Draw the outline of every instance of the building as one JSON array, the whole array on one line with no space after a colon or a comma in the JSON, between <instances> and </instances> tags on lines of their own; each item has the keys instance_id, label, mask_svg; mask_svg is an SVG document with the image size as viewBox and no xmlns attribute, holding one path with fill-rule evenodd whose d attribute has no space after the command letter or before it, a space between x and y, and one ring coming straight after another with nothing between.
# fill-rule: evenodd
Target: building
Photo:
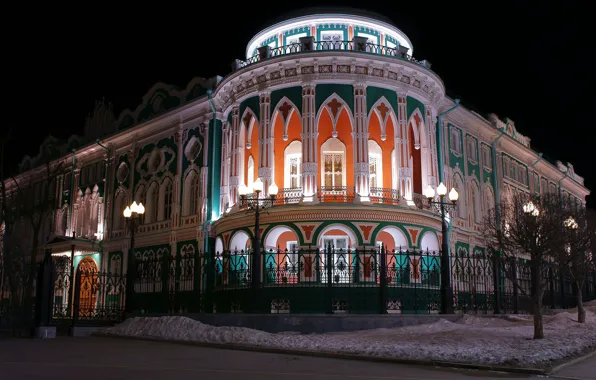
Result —
<instances>
[{"instance_id":1,"label":"building","mask_svg":"<svg viewBox=\"0 0 596 380\"><path fill-rule=\"evenodd\" d=\"M264 29L248 42L245 59L233 62L233 71L224 77L193 79L184 90L158 82L146 95L140 105L115 117L101 104L87 125L84 137L73 136L65 145L48 138L40 152L51 146L61 152L52 169L62 163L51 189L56 204L40 235L40 252L49 248L54 256L74 254L75 268L124 273L130 241L123 210L134 201L144 204L146 212L136 234L135 255L145 259L171 256L177 260L200 251L215 255L219 273L238 265L220 254L227 250L250 251L255 224L240 196L260 178L266 195L271 184L279 188L273 206L261 215L260 232L265 249L319 249L331 244L336 251L383 246L391 251L426 250L438 255L441 238L441 219L421 195L428 186L435 188L442 182L460 193L457 207L449 214L451 251L458 255L483 255L480 225L487 210L515 192L556 192L583 205L589 192L570 164L550 163L530 147L530 139L517 131L514 121L491 114L485 117L468 109L446 95L445 86L428 61L415 59L412 43L396 26L372 16L340 11L297 16ZM303 274L286 273L284 284L309 280L326 283L326 276L314 278L310 256L289 254L282 259L262 256L266 266L302 265ZM17 180L37 192L46 167L39 165L39 157L24 157ZM334 266L353 264L354 256L334 255ZM413 266L411 283L422 280ZM244 270L250 270L250 260L244 260ZM10 181L6 188L16 189Z\"/></svg>"}]
</instances>

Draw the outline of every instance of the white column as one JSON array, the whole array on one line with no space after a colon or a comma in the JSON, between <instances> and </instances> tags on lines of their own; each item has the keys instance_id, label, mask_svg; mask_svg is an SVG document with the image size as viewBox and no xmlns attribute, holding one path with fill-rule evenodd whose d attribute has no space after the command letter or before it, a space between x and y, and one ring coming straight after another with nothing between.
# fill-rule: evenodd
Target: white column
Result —
<instances>
[{"instance_id":1,"label":"white column","mask_svg":"<svg viewBox=\"0 0 596 380\"><path fill-rule=\"evenodd\" d=\"M318 134L315 123L316 114L315 103L315 84L307 84L302 86L302 132L301 136L302 140L302 178L303 202L312 202L316 200L318 170L317 169L318 155L317 138Z\"/></svg>"},{"instance_id":2,"label":"white column","mask_svg":"<svg viewBox=\"0 0 596 380\"><path fill-rule=\"evenodd\" d=\"M238 200L238 186L242 177L243 171L241 166L242 162L240 152L245 148L240 146L240 128L239 109L238 105L235 105L232 110L232 146L231 169L230 184L231 204L236 204Z\"/></svg>"},{"instance_id":3,"label":"white column","mask_svg":"<svg viewBox=\"0 0 596 380\"><path fill-rule=\"evenodd\" d=\"M265 195L267 194L268 188L272 183L273 142L270 124L270 92L263 92L259 94L260 104L259 129L259 165L258 174L264 185Z\"/></svg>"},{"instance_id":4,"label":"white column","mask_svg":"<svg viewBox=\"0 0 596 380\"><path fill-rule=\"evenodd\" d=\"M400 135L399 144L399 158L397 162L399 170L399 188L401 196L409 200L412 200L412 191L411 187L412 183L412 172L409 166L409 152L408 147L409 141L408 136L407 113L407 95L404 93L398 93L398 123L399 127L398 130Z\"/></svg>"},{"instance_id":5,"label":"white column","mask_svg":"<svg viewBox=\"0 0 596 380\"><path fill-rule=\"evenodd\" d=\"M367 121L366 85L362 83L358 83L354 85L354 134L354 146L355 150L354 159L355 168L354 172L355 176L355 193L359 196L359 200L365 202L369 201L369 186L370 172L368 152L368 139L369 135Z\"/></svg>"}]
</instances>

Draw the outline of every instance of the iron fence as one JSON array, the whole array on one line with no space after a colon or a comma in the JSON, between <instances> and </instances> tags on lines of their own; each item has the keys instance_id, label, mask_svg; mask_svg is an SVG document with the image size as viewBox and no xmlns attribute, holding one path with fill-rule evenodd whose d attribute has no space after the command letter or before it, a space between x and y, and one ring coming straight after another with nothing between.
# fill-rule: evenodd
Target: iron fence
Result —
<instances>
[{"instance_id":1,"label":"iron fence","mask_svg":"<svg viewBox=\"0 0 596 380\"><path fill-rule=\"evenodd\" d=\"M263 250L257 255L250 250L217 252L212 255L198 253L137 259L131 276L135 286L128 301L126 295L127 274L85 270L74 271L68 256L52 257L50 302L52 323L61 326L95 325L119 322L125 318L124 310L129 302L134 314L177 314L207 312L226 313L386 313L419 314L438 313L441 308L441 252L397 249L389 251L383 248L337 249L330 246L323 249L315 248L292 250ZM461 313L531 313L531 267L527 260L497 260L485 254L451 254L449 273L455 311ZM0 327L20 328L24 331L33 326L36 292L30 293L28 301L23 292L26 277L9 275L5 269L0 268ZM542 277L546 287L543 302L545 308L567 308L576 306L576 292L572 277L552 263L544 263ZM590 271L582 290L584 300L596 299L596 271ZM252 267L258 260L261 266L261 278L254 282L251 277ZM34 270L25 271L36 277L41 273L38 265ZM11 292L6 287L19 278L20 286L13 285Z\"/></svg>"}]
</instances>

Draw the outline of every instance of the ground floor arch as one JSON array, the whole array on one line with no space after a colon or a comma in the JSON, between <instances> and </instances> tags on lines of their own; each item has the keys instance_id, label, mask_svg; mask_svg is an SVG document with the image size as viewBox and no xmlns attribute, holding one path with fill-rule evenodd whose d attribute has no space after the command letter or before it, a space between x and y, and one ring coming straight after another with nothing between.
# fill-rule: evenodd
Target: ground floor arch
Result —
<instances>
[{"instance_id":1,"label":"ground floor arch","mask_svg":"<svg viewBox=\"0 0 596 380\"><path fill-rule=\"evenodd\" d=\"M99 277L99 269L97 264L93 258L89 257L82 258L77 267L77 271L79 306L79 317L84 317L95 312L95 306L97 301Z\"/></svg>"}]
</instances>

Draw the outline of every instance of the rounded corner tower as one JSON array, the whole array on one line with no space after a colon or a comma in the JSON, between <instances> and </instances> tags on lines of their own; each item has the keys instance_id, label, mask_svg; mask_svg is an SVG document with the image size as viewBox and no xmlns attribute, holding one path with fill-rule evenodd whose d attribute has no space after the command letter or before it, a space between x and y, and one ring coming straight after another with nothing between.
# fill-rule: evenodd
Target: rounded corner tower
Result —
<instances>
[{"instance_id":1,"label":"rounded corner tower","mask_svg":"<svg viewBox=\"0 0 596 380\"><path fill-rule=\"evenodd\" d=\"M430 63L412 58L413 46L407 35L383 17L354 10L314 8L293 14L262 29L248 42L245 60L234 60L233 71L220 82L213 96L221 114L221 168L213 168L221 176L219 198L212 227L217 252L226 252L220 259L223 273L246 273L251 265L273 290L278 277L289 283L311 282L317 286L329 281L329 273L317 273L315 262L322 259L318 251L329 246L352 252L343 263L351 268L368 259L354 251L378 247L379 242L389 253L388 262L403 262L402 250L424 249L436 253L439 249L441 220L423 195L423 188L439 184L435 127L438 108L446 93L442 81L430 68ZM257 223L245 213L261 207L268 208ZM299 287L288 302L298 308ZM275 295L267 290L262 295L267 302L275 302ZM298 262L303 268L295 274L285 270ZM337 284L355 286L349 275Z\"/></svg>"}]
</instances>

